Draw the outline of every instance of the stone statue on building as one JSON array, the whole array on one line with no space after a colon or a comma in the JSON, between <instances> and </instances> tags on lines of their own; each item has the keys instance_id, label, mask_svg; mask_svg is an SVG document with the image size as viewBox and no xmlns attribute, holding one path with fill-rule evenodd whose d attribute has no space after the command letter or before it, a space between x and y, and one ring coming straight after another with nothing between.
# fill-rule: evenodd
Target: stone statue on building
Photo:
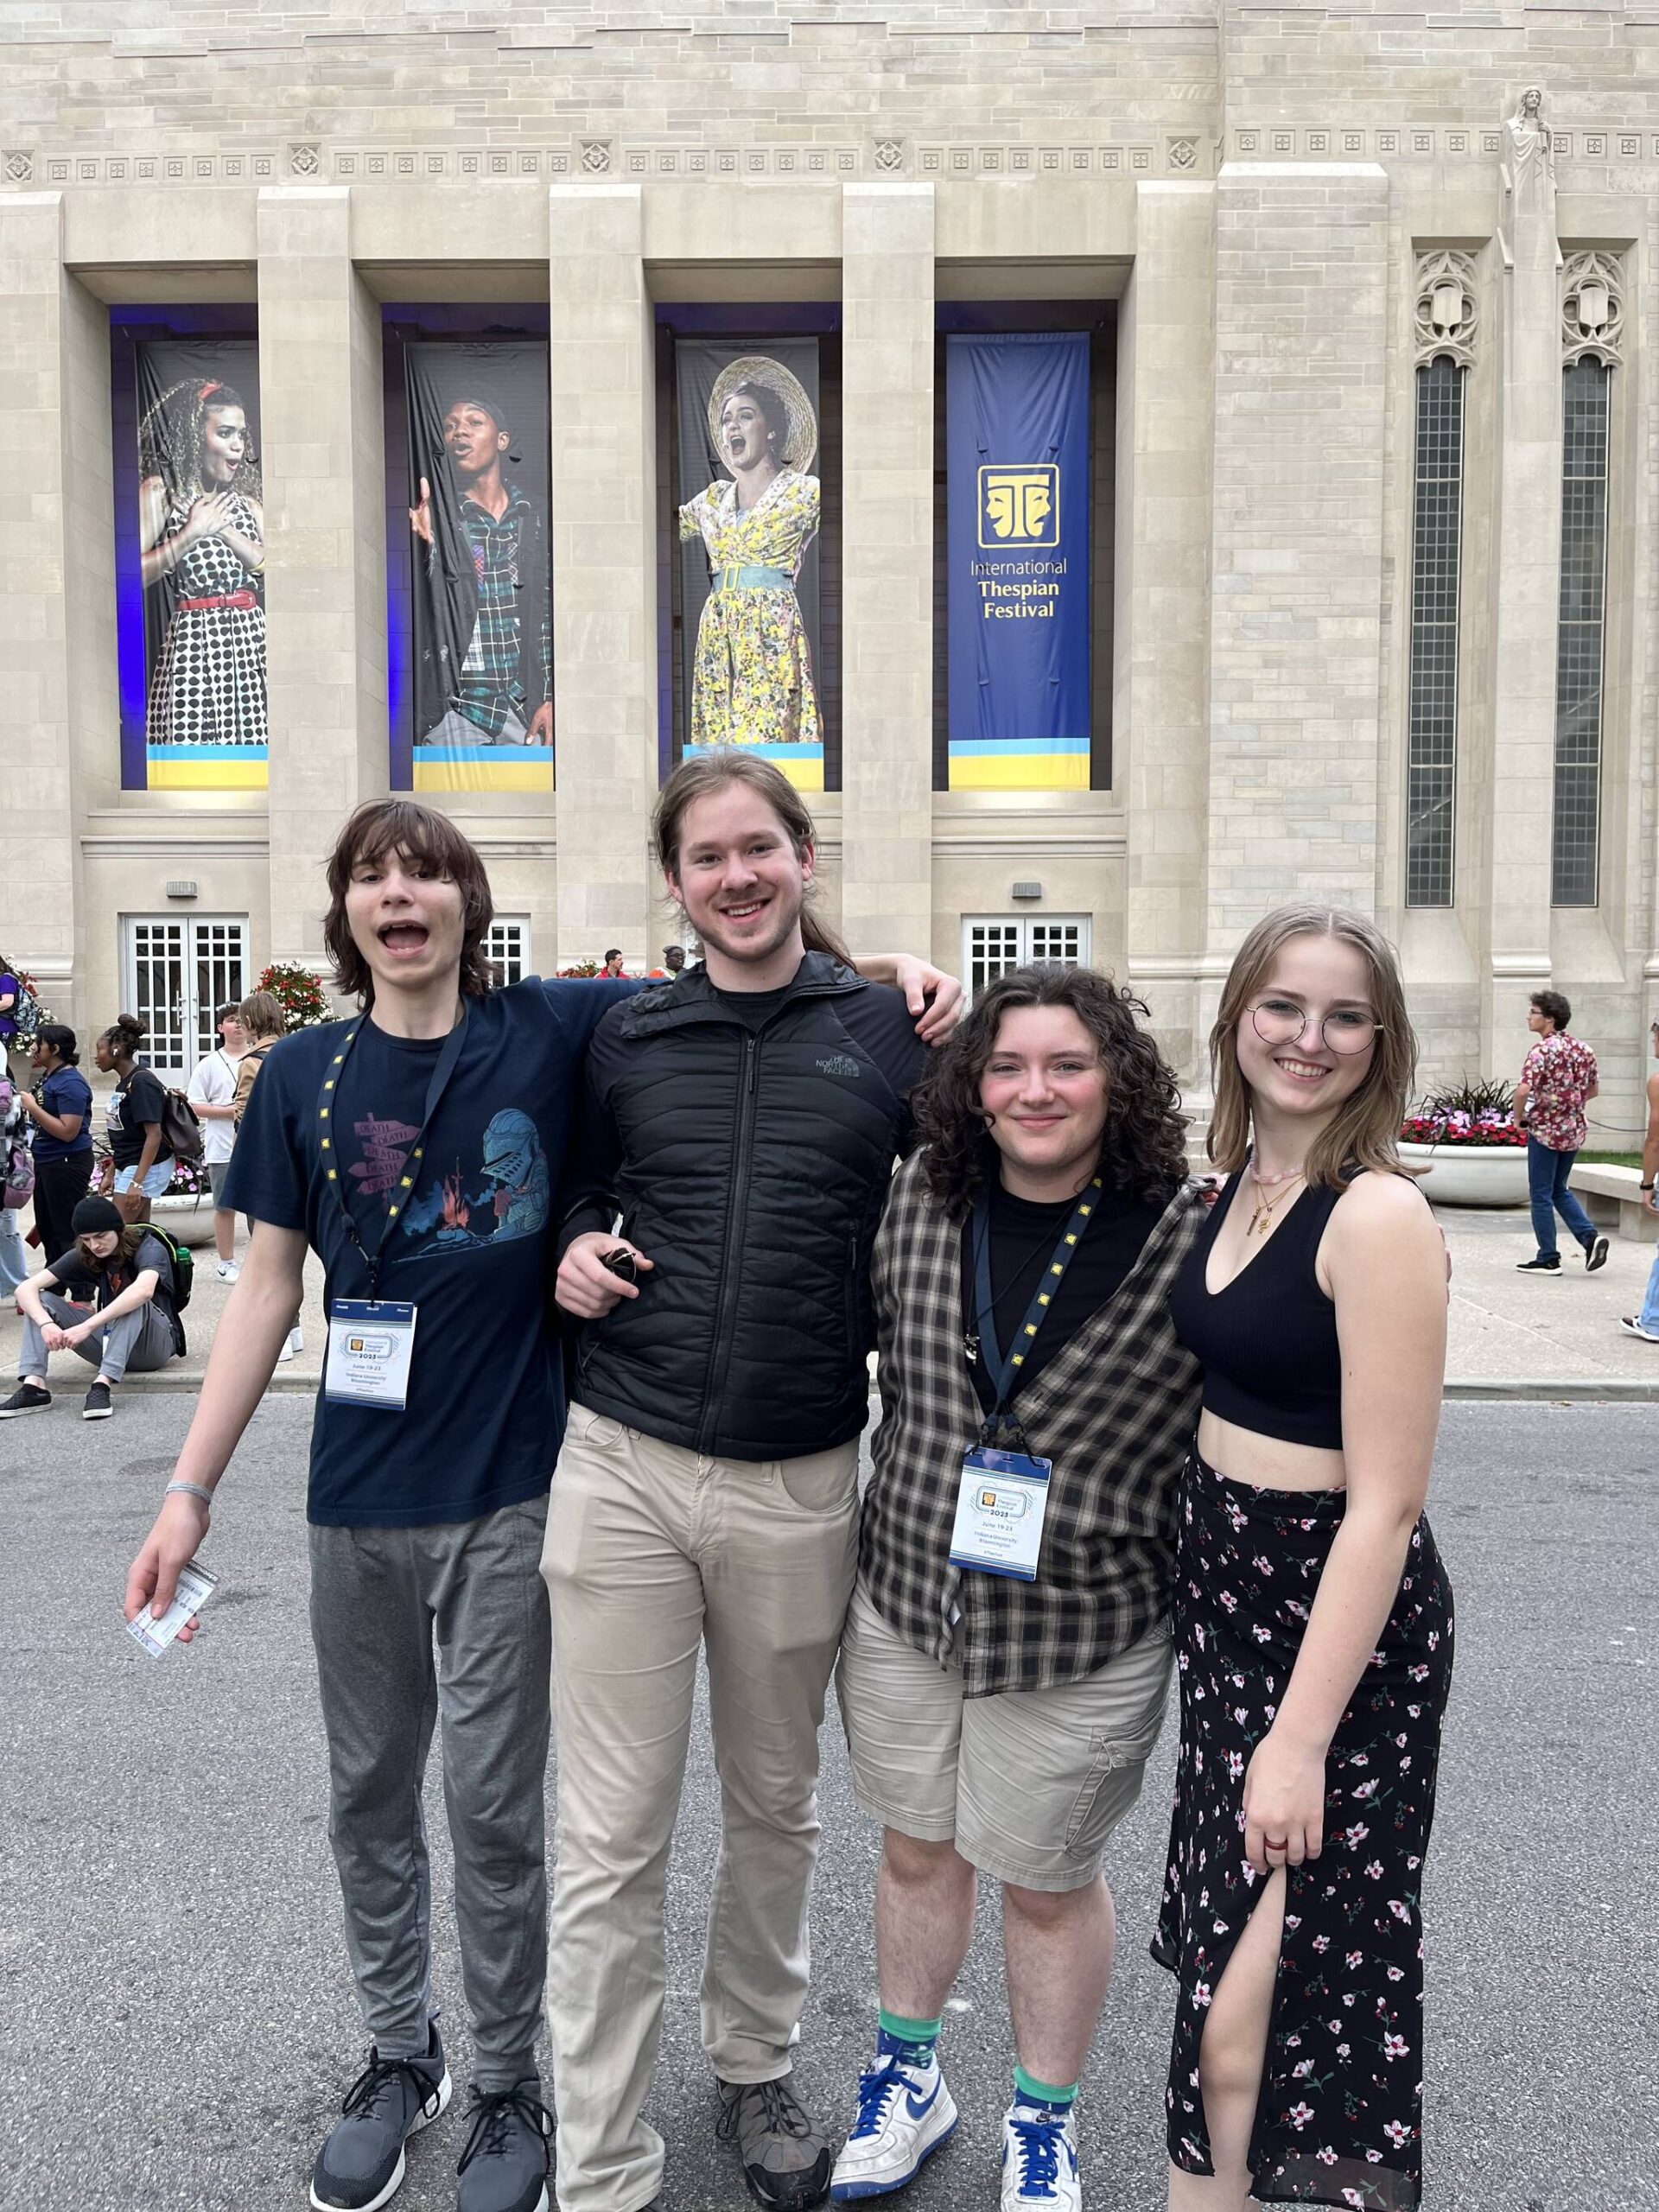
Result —
<instances>
[{"instance_id":1,"label":"stone statue on building","mask_svg":"<svg viewBox=\"0 0 1659 2212\"><path fill-rule=\"evenodd\" d=\"M1556 223L1554 137L1544 118L1542 89L1526 87L1504 125L1505 141L1501 168L1503 193L1498 227L1504 268L1513 268L1518 243L1524 257L1528 244L1547 243L1554 267L1561 267Z\"/></svg>"}]
</instances>

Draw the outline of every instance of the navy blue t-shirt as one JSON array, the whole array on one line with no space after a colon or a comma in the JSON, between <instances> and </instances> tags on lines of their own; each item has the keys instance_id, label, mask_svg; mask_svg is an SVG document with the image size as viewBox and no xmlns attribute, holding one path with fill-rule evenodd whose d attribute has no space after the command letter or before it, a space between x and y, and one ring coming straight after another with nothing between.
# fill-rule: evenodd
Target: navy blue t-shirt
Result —
<instances>
[{"instance_id":1,"label":"navy blue t-shirt","mask_svg":"<svg viewBox=\"0 0 1659 2212\"><path fill-rule=\"evenodd\" d=\"M55 1137L35 1126L32 1148L37 1163L56 1160L89 1152L92 1147L92 1095L88 1081L77 1066L63 1065L52 1071L39 1086L36 1095L41 1107L54 1116L80 1116L82 1127L72 1141Z\"/></svg>"},{"instance_id":2,"label":"navy blue t-shirt","mask_svg":"<svg viewBox=\"0 0 1659 2212\"><path fill-rule=\"evenodd\" d=\"M303 1230L325 1266L325 1301L368 1295L368 1274L334 1195L343 1193L363 1245L372 1254L395 1196L404 1210L385 1246L378 1294L418 1307L407 1406L402 1414L317 1398L311 1454L308 1518L323 1526L400 1527L466 1522L547 1491L563 1420L562 1383L543 1314L553 1204L586 1049L597 1022L638 981L530 981L470 1001L463 1046L426 1141L414 1186L400 1190L443 1041L392 1039L365 1018L333 1094L321 1093L351 1024L339 1021L285 1037L270 1052L250 1096L220 1204L278 1227ZM335 1185L324 1180L325 1156L339 1171Z\"/></svg>"}]
</instances>

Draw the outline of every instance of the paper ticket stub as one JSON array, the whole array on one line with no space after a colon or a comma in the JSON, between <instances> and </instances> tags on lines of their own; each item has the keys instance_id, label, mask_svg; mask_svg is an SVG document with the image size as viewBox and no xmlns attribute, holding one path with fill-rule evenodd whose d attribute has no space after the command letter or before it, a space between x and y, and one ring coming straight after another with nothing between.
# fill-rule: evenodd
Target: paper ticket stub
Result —
<instances>
[{"instance_id":1,"label":"paper ticket stub","mask_svg":"<svg viewBox=\"0 0 1659 2212\"><path fill-rule=\"evenodd\" d=\"M156 1619L149 1605L128 1625L130 1634L152 1656L161 1656L188 1621L209 1599L216 1586L217 1577L194 1560L181 1570L175 1599L161 1618Z\"/></svg>"}]
</instances>

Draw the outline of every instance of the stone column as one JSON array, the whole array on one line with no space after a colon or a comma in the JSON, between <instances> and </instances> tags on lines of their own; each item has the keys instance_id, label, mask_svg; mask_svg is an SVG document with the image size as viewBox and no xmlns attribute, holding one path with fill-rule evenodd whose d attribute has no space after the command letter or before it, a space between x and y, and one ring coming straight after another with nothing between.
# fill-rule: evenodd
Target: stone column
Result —
<instances>
[{"instance_id":1,"label":"stone column","mask_svg":"<svg viewBox=\"0 0 1659 2212\"><path fill-rule=\"evenodd\" d=\"M325 970L320 926L327 899L321 869L342 821L355 804L389 789L381 315L351 261L348 188L310 187L262 189L257 211L260 397L265 454L266 594L269 628L270 957Z\"/></svg>"},{"instance_id":2,"label":"stone column","mask_svg":"<svg viewBox=\"0 0 1659 2212\"><path fill-rule=\"evenodd\" d=\"M843 195L843 547L842 923L850 950L928 951L931 931L932 507L934 375L934 197L931 185L849 185Z\"/></svg>"},{"instance_id":3,"label":"stone column","mask_svg":"<svg viewBox=\"0 0 1659 2212\"><path fill-rule=\"evenodd\" d=\"M1269 909L1300 896L1375 910L1378 894L1378 760L1389 226L1389 179L1376 164L1227 163L1217 181L1208 925L1212 971L1223 968L1248 927ZM1205 981L1206 1022L1219 984L1214 971Z\"/></svg>"},{"instance_id":4,"label":"stone column","mask_svg":"<svg viewBox=\"0 0 1659 2212\"><path fill-rule=\"evenodd\" d=\"M88 917L81 891L81 815L90 802L113 803L119 792L119 713L116 679L114 562L111 468L109 334L106 311L61 267L61 194L42 192L0 197L0 436L10 460L0 480L0 759L7 763L3 863L0 865L0 950L34 974L55 1015L85 1028L94 1014L82 995L88 926L109 927L107 916Z\"/></svg>"},{"instance_id":5,"label":"stone column","mask_svg":"<svg viewBox=\"0 0 1659 2212\"><path fill-rule=\"evenodd\" d=\"M1120 310L1114 708L1115 784L1128 798L1128 980L1147 1000L1164 1050L1189 1084L1199 1074L1198 983L1205 943L1205 876L1209 736L1207 718L1213 355L1214 190L1207 182L1141 183L1136 194L1135 260Z\"/></svg>"},{"instance_id":6,"label":"stone column","mask_svg":"<svg viewBox=\"0 0 1659 2212\"><path fill-rule=\"evenodd\" d=\"M646 827L658 784L656 657L655 441L652 307L644 270L642 193L637 185L581 183L551 188L550 213L553 575L559 957L564 963L620 944L632 969L648 963L655 880L648 863Z\"/></svg>"},{"instance_id":7,"label":"stone column","mask_svg":"<svg viewBox=\"0 0 1659 2212\"><path fill-rule=\"evenodd\" d=\"M1562 423L1560 284L1553 192L1535 186L1504 194L1504 266L1499 279L1498 336L1501 391L1494 574L1491 772L1487 791L1489 879L1481 944L1481 1065L1489 1069L1512 1063L1515 1036L1524 1036L1529 996L1549 981L1555 686L1560 588Z\"/></svg>"}]
</instances>

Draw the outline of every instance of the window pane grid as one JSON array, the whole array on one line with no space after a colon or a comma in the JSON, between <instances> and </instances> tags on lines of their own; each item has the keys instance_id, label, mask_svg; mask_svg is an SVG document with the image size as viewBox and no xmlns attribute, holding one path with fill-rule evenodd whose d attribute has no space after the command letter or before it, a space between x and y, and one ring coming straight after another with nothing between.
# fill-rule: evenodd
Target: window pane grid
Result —
<instances>
[{"instance_id":1,"label":"window pane grid","mask_svg":"<svg viewBox=\"0 0 1659 2212\"><path fill-rule=\"evenodd\" d=\"M497 988L505 988L522 981L529 969L529 928L527 920L518 918L495 918L487 931L483 951L493 969Z\"/></svg>"},{"instance_id":2,"label":"window pane grid","mask_svg":"<svg viewBox=\"0 0 1659 2212\"><path fill-rule=\"evenodd\" d=\"M1586 357L1564 372L1561 537L1555 709L1552 900L1557 906L1594 906L1599 898L1605 609L1611 372L1603 363Z\"/></svg>"},{"instance_id":3,"label":"window pane grid","mask_svg":"<svg viewBox=\"0 0 1659 2212\"><path fill-rule=\"evenodd\" d=\"M1443 357L1418 371L1408 739L1407 904L1414 906L1448 906L1452 904L1465 371Z\"/></svg>"},{"instance_id":4,"label":"window pane grid","mask_svg":"<svg viewBox=\"0 0 1659 2212\"><path fill-rule=\"evenodd\" d=\"M1018 967L1042 961L1071 966L1086 963L1090 956L1090 923L1086 918L1031 918L1014 916L965 919L963 962L970 996L976 997L999 976Z\"/></svg>"}]
</instances>

